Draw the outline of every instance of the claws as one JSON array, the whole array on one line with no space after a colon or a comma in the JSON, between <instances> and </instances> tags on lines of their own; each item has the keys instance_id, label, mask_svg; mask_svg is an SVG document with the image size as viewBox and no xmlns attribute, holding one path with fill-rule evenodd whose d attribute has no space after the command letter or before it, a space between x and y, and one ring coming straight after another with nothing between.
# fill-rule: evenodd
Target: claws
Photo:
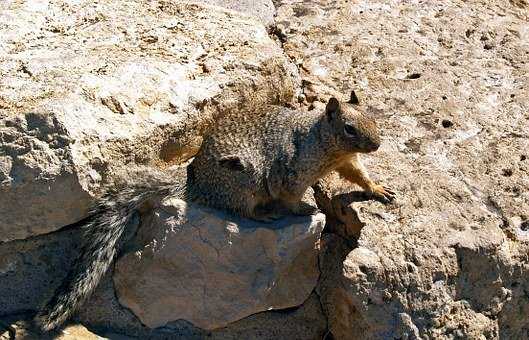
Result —
<instances>
[{"instance_id":1,"label":"claws","mask_svg":"<svg viewBox=\"0 0 529 340\"><path fill-rule=\"evenodd\" d=\"M371 191L372 195L383 203L388 203L392 202L395 198L396 194L393 190L386 186L382 185L375 185Z\"/></svg>"}]
</instances>

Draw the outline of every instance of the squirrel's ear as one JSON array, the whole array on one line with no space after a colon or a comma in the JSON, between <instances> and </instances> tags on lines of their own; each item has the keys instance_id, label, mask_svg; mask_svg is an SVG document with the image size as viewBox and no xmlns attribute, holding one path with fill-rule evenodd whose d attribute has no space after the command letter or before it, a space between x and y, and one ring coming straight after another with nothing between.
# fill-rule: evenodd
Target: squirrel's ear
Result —
<instances>
[{"instance_id":1,"label":"squirrel's ear","mask_svg":"<svg viewBox=\"0 0 529 340\"><path fill-rule=\"evenodd\" d=\"M348 102L348 103L352 104L357 105L359 104L359 100L354 90L352 90L351 93L350 98Z\"/></svg>"},{"instance_id":2,"label":"squirrel's ear","mask_svg":"<svg viewBox=\"0 0 529 340\"><path fill-rule=\"evenodd\" d=\"M335 117L339 112L340 108L340 104L338 100L336 98L332 97L333 98L330 98L326 106L325 112L329 120Z\"/></svg>"}]
</instances>

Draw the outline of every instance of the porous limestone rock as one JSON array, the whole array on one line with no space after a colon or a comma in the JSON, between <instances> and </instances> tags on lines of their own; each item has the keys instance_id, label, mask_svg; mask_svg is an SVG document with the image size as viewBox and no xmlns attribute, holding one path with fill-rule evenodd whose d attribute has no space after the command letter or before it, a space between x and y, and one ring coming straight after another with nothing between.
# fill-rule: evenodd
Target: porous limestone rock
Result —
<instances>
[{"instance_id":1,"label":"porous limestone rock","mask_svg":"<svg viewBox=\"0 0 529 340\"><path fill-rule=\"evenodd\" d=\"M184 319L203 329L216 329L253 314L272 309L282 309L301 305L313 291L319 275L318 260L318 241L325 222L324 214L319 214L309 217L288 217L271 224L231 217L214 210L204 209L175 198L169 198L157 209L149 222L143 224L136 239L135 246L117 262L114 277L117 295L121 304L132 310L144 324L151 328L163 326L171 321Z\"/></svg>"},{"instance_id":2,"label":"porous limestone rock","mask_svg":"<svg viewBox=\"0 0 529 340\"><path fill-rule=\"evenodd\" d=\"M274 5L272 0L260 0L258 1L252 0L183 0L178 0L178 2L203 3L222 7L249 15L258 18L264 25L268 26L272 25L274 21L275 9Z\"/></svg>"},{"instance_id":3,"label":"porous limestone rock","mask_svg":"<svg viewBox=\"0 0 529 340\"><path fill-rule=\"evenodd\" d=\"M216 117L234 110L255 111L267 103L284 103L292 98L298 88L295 70L279 46L269 37L265 28L257 19L215 6L177 3L169 1L48 1L6 2L0 4L0 197L0 242L46 233L77 221L86 215L87 208L104 188L121 179L134 177L145 168L150 169L180 162L193 155L200 143L202 133Z\"/></svg>"},{"instance_id":4,"label":"porous limestone rock","mask_svg":"<svg viewBox=\"0 0 529 340\"><path fill-rule=\"evenodd\" d=\"M528 6L526 2L480 1L423 2L419 7L414 1L314 1L309 4L286 0L277 2L276 30L286 52L299 66L303 84L303 104L311 109L321 107L330 94L345 97L351 88L356 90L362 104L361 109L378 120L383 139L380 151L364 157L366 166L376 180L389 185L398 192L396 202L388 207L375 202L362 202L361 195L341 193L341 201L347 204L342 216L335 214L334 218L343 224L337 231L342 235L359 237L357 246L338 237L333 242L335 248L342 242L343 253L332 253L322 260L322 277L334 277L320 282L322 304L329 319L330 330L337 339L379 339L383 338L434 339L457 338L480 339L490 338L523 339L528 337L529 275L529 162L529 62ZM328 200L321 208L335 212L334 204ZM344 227L343 217L350 218L350 228ZM360 234L354 225L364 226Z\"/></svg>"}]
</instances>

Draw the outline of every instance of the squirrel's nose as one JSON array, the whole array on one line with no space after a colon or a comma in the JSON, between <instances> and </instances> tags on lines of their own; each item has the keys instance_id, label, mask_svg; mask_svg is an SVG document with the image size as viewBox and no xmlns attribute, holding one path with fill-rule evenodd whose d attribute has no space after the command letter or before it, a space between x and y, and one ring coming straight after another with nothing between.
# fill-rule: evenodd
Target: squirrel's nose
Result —
<instances>
[{"instance_id":1,"label":"squirrel's nose","mask_svg":"<svg viewBox=\"0 0 529 340\"><path fill-rule=\"evenodd\" d=\"M370 138L369 143L369 151L372 152L377 151L379 148L381 144L381 141L379 137L373 137L375 138Z\"/></svg>"}]
</instances>

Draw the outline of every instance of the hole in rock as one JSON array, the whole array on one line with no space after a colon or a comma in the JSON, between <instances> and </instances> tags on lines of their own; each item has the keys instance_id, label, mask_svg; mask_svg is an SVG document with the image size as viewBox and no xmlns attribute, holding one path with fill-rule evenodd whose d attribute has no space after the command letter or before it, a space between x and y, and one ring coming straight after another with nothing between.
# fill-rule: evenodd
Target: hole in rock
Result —
<instances>
[{"instance_id":1,"label":"hole in rock","mask_svg":"<svg viewBox=\"0 0 529 340\"><path fill-rule=\"evenodd\" d=\"M508 177L512 176L513 174L513 170L508 168L507 169L503 169L502 174L503 176Z\"/></svg>"},{"instance_id":2,"label":"hole in rock","mask_svg":"<svg viewBox=\"0 0 529 340\"><path fill-rule=\"evenodd\" d=\"M362 273L366 273L367 271L367 267L364 265L359 265L358 269L359 267L359 269Z\"/></svg>"},{"instance_id":3,"label":"hole in rock","mask_svg":"<svg viewBox=\"0 0 529 340\"><path fill-rule=\"evenodd\" d=\"M407 77L407 79L418 79L422 76L421 75L420 73L411 73L413 74L409 74Z\"/></svg>"},{"instance_id":4,"label":"hole in rock","mask_svg":"<svg viewBox=\"0 0 529 340\"><path fill-rule=\"evenodd\" d=\"M449 128L453 126L453 122L447 119L443 119L441 123L444 128Z\"/></svg>"}]
</instances>

